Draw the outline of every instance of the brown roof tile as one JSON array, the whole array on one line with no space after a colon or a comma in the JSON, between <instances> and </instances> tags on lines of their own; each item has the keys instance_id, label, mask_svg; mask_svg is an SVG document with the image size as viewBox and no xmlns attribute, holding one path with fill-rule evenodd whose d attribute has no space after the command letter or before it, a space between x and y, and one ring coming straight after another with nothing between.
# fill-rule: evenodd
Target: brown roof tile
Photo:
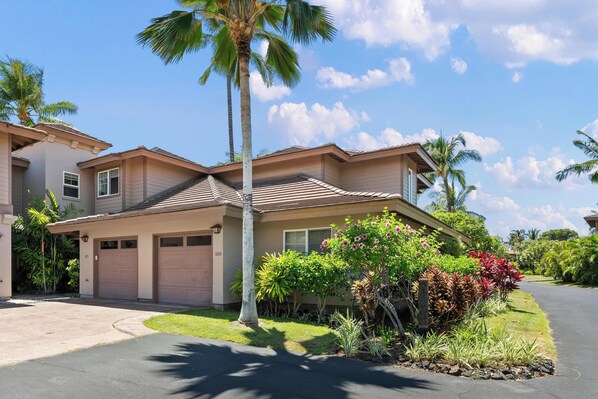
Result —
<instances>
[{"instance_id":1,"label":"brown roof tile","mask_svg":"<svg viewBox=\"0 0 598 399\"><path fill-rule=\"evenodd\" d=\"M96 137L90 135L79 130L72 126L57 122L41 122L35 125L36 128L45 126L68 133L80 136L89 139L108 144L104 141Z\"/></svg>"}]
</instances>

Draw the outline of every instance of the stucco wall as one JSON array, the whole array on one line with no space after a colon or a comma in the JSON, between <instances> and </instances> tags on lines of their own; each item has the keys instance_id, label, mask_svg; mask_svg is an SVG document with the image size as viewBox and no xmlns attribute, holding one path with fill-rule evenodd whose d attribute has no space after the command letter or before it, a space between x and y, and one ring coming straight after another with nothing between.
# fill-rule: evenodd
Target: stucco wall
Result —
<instances>
[{"instance_id":1,"label":"stucco wall","mask_svg":"<svg viewBox=\"0 0 598 399\"><path fill-rule=\"evenodd\" d=\"M11 228L10 223L13 219L5 219L5 214L12 214L10 190L11 180L11 144L9 139L9 135L0 132L0 236L0 299L11 297Z\"/></svg>"},{"instance_id":2,"label":"stucco wall","mask_svg":"<svg viewBox=\"0 0 598 399\"><path fill-rule=\"evenodd\" d=\"M23 199L23 180L24 168L17 166L12 165L12 202L14 209L13 213L16 215L23 215L24 208Z\"/></svg>"},{"instance_id":3,"label":"stucco wall","mask_svg":"<svg viewBox=\"0 0 598 399\"><path fill-rule=\"evenodd\" d=\"M215 224L223 224L222 210L218 209L203 210L120 219L104 222L99 222L86 226L81 227L80 234L90 236L87 243L81 242L80 257L80 292L82 296L89 297L93 296L94 278L93 272L94 268L94 240L115 237L124 237L137 236L138 242L138 298L146 300L153 300L153 294L154 236L164 234L187 232L200 232L211 233L210 227ZM213 301L224 297L222 256L214 256L213 291ZM222 251L222 234L212 236L214 251Z\"/></svg>"},{"instance_id":4,"label":"stucco wall","mask_svg":"<svg viewBox=\"0 0 598 399\"><path fill-rule=\"evenodd\" d=\"M238 302L239 300L233 297L229 290L230 286L234 279L235 271L242 268L242 220L237 218L227 217L225 216L223 220L223 227L222 232L223 244L222 248L223 260L222 284L223 288L222 293L222 298L214 298L214 304L226 304Z\"/></svg>"},{"instance_id":5,"label":"stucco wall","mask_svg":"<svg viewBox=\"0 0 598 399\"><path fill-rule=\"evenodd\" d=\"M23 176L23 184L22 188L23 196L23 205L25 208L33 196L43 196L44 194L46 178L46 153L47 143L43 142L38 142L34 144L13 152L14 156L25 158L30 161L30 164Z\"/></svg>"}]
</instances>

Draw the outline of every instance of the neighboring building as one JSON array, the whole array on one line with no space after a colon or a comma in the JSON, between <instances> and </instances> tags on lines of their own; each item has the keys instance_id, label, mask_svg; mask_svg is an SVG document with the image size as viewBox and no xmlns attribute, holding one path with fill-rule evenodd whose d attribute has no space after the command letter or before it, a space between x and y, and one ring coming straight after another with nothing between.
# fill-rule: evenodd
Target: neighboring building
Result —
<instances>
[{"instance_id":1,"label":"neighboring building","mask_svg":"<svg viewBox=\"0 0 598 399\"><path fill-rule=\"evenodd\" d=\"M594 214L584 217L584 218L589 225L592 230L592 231L594 234L598 234L598 213L594 213Z\"/></svg>"},{"instance_id":2,"label":"neighboring building","mask_svg":"<svg viewBox=\"0 0 598 399\"><path fill-rule=\"evenodd\" d=\"M45 197L45 190L49 189L54 193L59 204L65 206L72 204L81 211L84 216L96 213L95 206L94 185L95 177L93 171L80 169L76 163L97 157L100 152L109 148L112 145L71 127L58 123L40 123L33 128L43 131L48 135L44 140L27 147L13 151L12 179L13 183L13 201L15 214L22 214L33 196Z\"/></svg>"},{"instance_id":3,"label":"neighboring building","mask_svg":"<svg viewBox=\"0 0 598 399\"><path fill-rule=\"evenodd\" d=\"M140 148L81 161L77 166L81 172L91 174L94 179L94 214L50 225L52 233L74 233L80 236L80 294L84 296L212 306L222 309L238 302L228 291L236 270L241 267L241 250L242 203L241 194L242 164L238 162L208 168L157 148L152 149ZM255 224L255 253L258 258L265 253L293 249L304 252L318 249L323 239L330 236L332 223L342 226L347 215L359 218L388 208L414 227L425 225L432 229L441 229L443 235L467 238L417 207L417 193L432 185L421 174L435 170L436 166L420 143L371 151L346 151L333 144L314 148L293 147L257 158L253 161Z\"/></svg>"},{"instance_id":4,"label":"neighboring building","mask_svg":"<svg viewBox=\"0 0 598 399\"><path fill-rule=\"evenodd\" d=\"M45 139L46 135L44 131L11 124L6 122L0 122L0 299L9 298L12 294L11 239L11 225L14 220L12 199L13 201L13 158L12 153L17 150L33 145L35 143ZM16 163L26 165L26 162L17 160Z\"/></svg>"}]
</instances>

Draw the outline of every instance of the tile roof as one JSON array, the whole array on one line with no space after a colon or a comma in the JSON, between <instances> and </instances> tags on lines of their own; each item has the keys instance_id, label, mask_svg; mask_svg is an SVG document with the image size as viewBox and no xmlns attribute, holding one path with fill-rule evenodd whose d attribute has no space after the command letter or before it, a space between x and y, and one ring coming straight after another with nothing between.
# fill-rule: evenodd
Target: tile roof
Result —
<instances>
[{"instance_id":1,"label":"tile roof","mask_svg":"<svg viewBox=\"0 0 598 399\"><path fill-rule=\"evenodd\" d=\"M90 135L79 130L72 126L57 122L40 122L35 125L35 127L44 126L56 129L68 133L80 136L89 139L105 143L104 141L96 137Z\"/></svg>"},{"instance_id":2,"label":"tile roof","mask_svg":"<svg viewBox=\"0 0 598 399\"><path fill-rule=\"evenodd\" d=\"M253 189L254 210L259 213L362 202L366 202L396 198L401 198L400 194L395 194L375 192L348 192L309 176L301 175L255 182ZM231 186L213 176L209 175L192 179L168 190L164 191L118 213L89 216L56 223L54 225L59 225L79 223L90 221L115 219L149 214L164 213L228 205L242 208L242 188L238 186Z\"/></svg>"}]
</instances>

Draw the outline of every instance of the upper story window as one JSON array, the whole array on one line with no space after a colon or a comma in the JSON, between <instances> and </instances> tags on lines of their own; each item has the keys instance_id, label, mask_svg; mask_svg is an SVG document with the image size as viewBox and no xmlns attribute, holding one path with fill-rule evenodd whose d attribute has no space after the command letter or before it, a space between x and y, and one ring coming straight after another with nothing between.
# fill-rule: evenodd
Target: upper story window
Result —
<instances>
[{"instance_id":1,"label":"upper story window","mask_svg":"<svg viewBox=\"0 0 598 399\"><path fill-rule=\"evenodd\" d=\"M320 228L316 229L289 230L284 231L284 250L293 250L302 253L311 253L312 251L321 252L321 245L324 240L331 237L331 228Z\"/></svg>"},{"instance_id":2,"label":"upper story window","mask_svg":"<svg viewBox=\"0 0 598 399\"><path fill-rule=\"evenodd\" d=\"M109 170L103 171L98 173L98 197L114 195L119 193L119 168L115 168Z\"/></svg>"},{"instance_id":3,"label":"upper story window","mask_svg":"<svg viewBox=\"0 0 598 399\"><path fill-rule=\"evenodd\" d=\"M413 171L410 167L408 170L408 174L407 179L408 177L407 186L407 197L408 201L413 203L414 201L414 175Z\"/></svg>"},{"instance_id":4,"label":"upper story window","mask_svg":"<svg viewBox=\"0 0 598 399\"><path fill-rule=\"evenodd\" d=\"M79 199L80 185L80 176L79 174L63 171L63 196L70 198Z\"/></svg>"}]
</instances>

